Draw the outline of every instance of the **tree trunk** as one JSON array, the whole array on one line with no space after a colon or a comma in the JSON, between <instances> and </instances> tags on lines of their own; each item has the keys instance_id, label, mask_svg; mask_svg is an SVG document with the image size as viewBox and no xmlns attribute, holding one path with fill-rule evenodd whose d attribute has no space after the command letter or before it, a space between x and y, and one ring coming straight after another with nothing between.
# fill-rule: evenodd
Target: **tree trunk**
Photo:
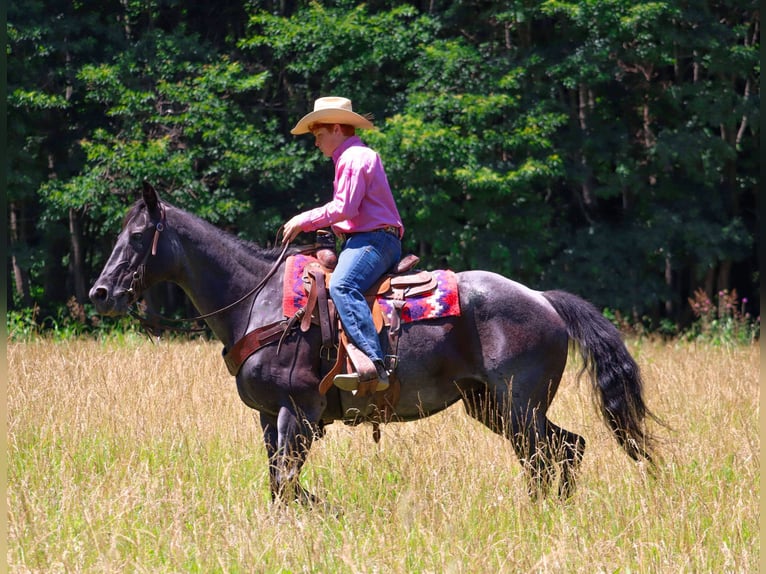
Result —
<instances>
[{"instance_id":1,"label":"tree trunk","mask_svg":"<svg viewBox=\"0 0 766 574\"><path fill-rule=\"evenodd\" d=\"M715 289L715 269L709 268L705 275L704 284L704 288L705 292L712 301L716 294Z\"/></svg>"},{"instance_id":2,"label":"tree trunk","mask_svg":"<svg viewBox=\"0 0 766 574\"><path fill-rule=\"evenodd\" d=\"M718 266L716 282L717 294L724 290L728 291L730 289L730 285L732 262L729 258L720 262Z\"/></svg>"},{"instance_id":3,"label":"tree trunk","mask_svg":"<svg viewBox=\"0 0 766 574\"><path fill-rule=\"evenodd\" d=\"M21 209L15 202L11 202L9 209L9 230L10 246L12 255L11 259L14 278L15 290L20 299L23 306L28 307L32 305L32 301L30 287L28 270L21 266L15 252L19 247L24 247L26 243L22 226L19 223L19 213Z\"/></svg>"},{"instance_id":4,"label":"tree trunk","mask_svg":"<svg viewBox=\"0 0 766 574\"><path fill-rule=\"evenodd\" d=\"M673 272L671 258L670 256L665 256L665 282L671 292L673 287ZM666 316L672 317L674 312L673 303L671 299L667 299L664 304Z\"/></svg>"},{"instance_id":5,"label":"tree trunk","mask_svg":"<svg viewBox=\"0 0 766 574\"><path fill-rule=\"evenodd\" d=\"M78 215L74 209L69 209L69 227L71 247L70 270L72 274L74 284L75 296L79 303L85 303L87 300L87 291L84 264L84 258L80 223Z\"/></svg>"},{"instance_id":6,"label":"tree trunk","mask_svg":"<svg viewBox=\"0 0 766 574\"><path fill-rule=\"evenodd\" d=\"M589 91L585 85L581 83L578 88L578 115L579 125L583 135L583 141L587 141L589 133L588 118L588 114L592 103L589 97ZM581 187L582 198L587 210L593 206L594 201L591 183L591 172L585 152L581 150L580 155L580 160L583 170L583 179Z\"/></svg>"}]
</instances>

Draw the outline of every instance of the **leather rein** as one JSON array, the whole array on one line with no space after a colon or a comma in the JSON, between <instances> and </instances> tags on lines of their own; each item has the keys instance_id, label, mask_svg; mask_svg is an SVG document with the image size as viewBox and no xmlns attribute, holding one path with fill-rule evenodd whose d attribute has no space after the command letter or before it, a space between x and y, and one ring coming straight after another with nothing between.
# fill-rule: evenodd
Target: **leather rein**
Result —
<instances>
[{"instance_id":1,"label":"leather rein","mask_svg":"<svg viewBox=\"0 0 766 574\"><path fill-rule=\"evenodd\" d=\"M158 314L147 314L143 315L131 305L128 314L136 319L149 334L158 337L163 329L170 329L182 332L199 332L204 331L205 327L180 327L181 324L197 322L223 313L233 308L252 296L256 297L283 262L290 244L288 241L284 246L277 259L264 277L256 286L234 302L214 311L188 318L176 319L164 317ZM160 220L156 223L152 242L146 249L133 275L128 291L135 304L140 292L145 289L144 276L147 262L150 256L156 256L160 236L167 226L164 205L160 202Z\"/></svg>"}]
</instances>

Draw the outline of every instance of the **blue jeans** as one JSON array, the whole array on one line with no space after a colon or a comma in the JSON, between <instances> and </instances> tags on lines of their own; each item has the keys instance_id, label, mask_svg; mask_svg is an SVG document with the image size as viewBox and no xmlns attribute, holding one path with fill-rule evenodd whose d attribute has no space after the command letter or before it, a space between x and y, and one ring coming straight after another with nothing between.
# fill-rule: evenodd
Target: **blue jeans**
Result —
<instances>
[{"instance_id":1,"label":"blue jeans","mask_svg":"<svg viewBox=\"0 0 766 574\"><path fill-rule=\"evenodd\" d=\"M374 325L370 308L364 294L381 276L395 265L401 259L401 242L395 235L382 231L372 231L350 235L342 247L337 264L330 281L330 294L348 338L372 361L383 361L383 351Z\"/></svg>"}]
</instances>

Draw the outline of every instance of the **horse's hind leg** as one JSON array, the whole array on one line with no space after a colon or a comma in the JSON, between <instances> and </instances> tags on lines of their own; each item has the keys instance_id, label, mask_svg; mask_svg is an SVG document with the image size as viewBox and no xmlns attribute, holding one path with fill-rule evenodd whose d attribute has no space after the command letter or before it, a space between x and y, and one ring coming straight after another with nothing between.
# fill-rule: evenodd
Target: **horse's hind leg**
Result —
<instances>
[{"instance_id":1,"label":"horse's hind leg","mask_svg":"<svg viewBox=\"0 0 766 574\"><path fill-rule=\"evenodd\" d=\"M505 395L496 396L488 391L483 391L464 396L463 400L467 413L495 432L510 440L525 472L530 496L535 499L547 496L556 477L557 467L560 472L558 494L563 499L569 498L574 492L576 485L576 473L584 455L585 441L583 437L559 427L547 419L539 407L531 408L523 408L519 405L508 405Z\"/></svg>"},{"instance_id":2,"label":"horse's hind leg","mask_svg":"<svg viewBox=\"0 0 766 574\"><path fill-rule=\"evenodd\" d=\"M576 475L583 458L586 444L583 437L560 427L547 420L549 436L548 442L553 450L555 459L560 466L560 478L558 495L562 499L568 499L573 495L576 488Z\"/></svg>"},{"instance_id":3,"label":"horse's hind leg","mask_svg":"<svg viewBox=\"0 0 766 574\"><path fill-rule=\"evenodd\" d=\"M576 486L576 474L584 455L585 447L585 439L579 435L555 425L537 409L526 411L519 409L512 409L513 428L514 432L512 440L517 453L528 473L530 495L534 498L547 495L556 477L556 472L559 472L558 496L563 500L570 498L574 493Z\"/></svg>"},{"instance_id":4,"label":"horse's hind leg","mask_svg":"<svg viewBox=\"0 0 766 574\"><path fill-rule=\"evenodd\" d=\"M530 496L534 499L547 496L554 476L553 460L547 439L548 438L547 421L544 416L540 416L537 409L527 409L523 411L510 405L507 395L494 393L487 391L475 391L463 397L463 403L469 415L478 420L494 432L510 440L525 472Z\"/></svg>"},{"instance_id":5,"label":"horse's hind leg","mask_svg":"<svg viewBox=\"0 0 766 574\"><path fill-rule=\"evenodd\" d=\"M551 447L548 420L539 412L539 407L524 409L514 406L510 411L512 433L510 439L527 475L528 492L531 498L536 499L546 497L549 493L550 489L555 478L555 452Z\"/></svg>"}]
</instances>

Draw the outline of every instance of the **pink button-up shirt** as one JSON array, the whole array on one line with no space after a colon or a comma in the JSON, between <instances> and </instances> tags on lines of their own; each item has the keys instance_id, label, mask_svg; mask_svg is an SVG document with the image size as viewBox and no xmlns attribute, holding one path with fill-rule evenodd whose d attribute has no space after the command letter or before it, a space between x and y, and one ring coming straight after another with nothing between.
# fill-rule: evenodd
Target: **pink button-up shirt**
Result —
<instances>
[{"instance_id":1,"label":"pink button-up shirt","mask_svg":"<svg viewBox=\"0 0 766 574\"><path fill-rule=\"evenodd\" d=\"M400 239L403 234L403 225L397 208L379 154L364 144L358 136L352 136L339 145L332 155L335 166L334 191L332 200L323 205L300 214L300 229L305 232L312 231L330 225L335 233L351 233L376 230L389 226L398 227Z\"/></svg>"}]
</instances>

